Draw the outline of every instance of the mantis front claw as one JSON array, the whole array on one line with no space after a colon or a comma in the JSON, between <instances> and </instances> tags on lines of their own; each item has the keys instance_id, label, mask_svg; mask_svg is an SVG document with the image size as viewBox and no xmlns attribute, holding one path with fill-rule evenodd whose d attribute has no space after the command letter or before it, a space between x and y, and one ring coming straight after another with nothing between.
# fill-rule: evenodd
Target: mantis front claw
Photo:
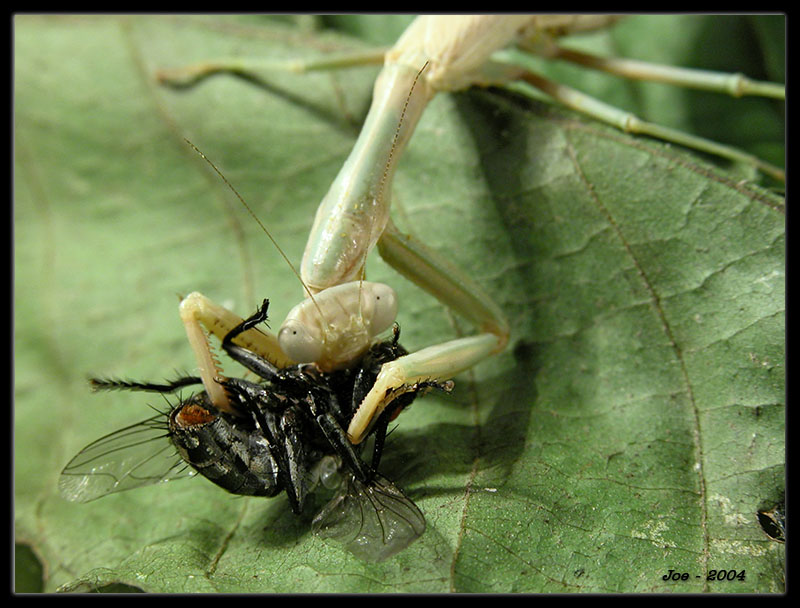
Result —
<instances>
[{"instance_id":1,"label":"mantis front claw","mask_svg":"<svg viewBox=\"0 0 800 608\"><path fill-rule=\"evenodd\" d=\"M420 385L427 385L447 391L452 390L453 385L452 381L440 381L450 378L501 349L508 337L487 333L477 335L450 341L440 345L432 346L383 364L374 384L356 411L348 427L348 437L352 443L358 444L366 437L373 424L388 405L402 394L419 389Z\"/></svg>"}]
</instances>

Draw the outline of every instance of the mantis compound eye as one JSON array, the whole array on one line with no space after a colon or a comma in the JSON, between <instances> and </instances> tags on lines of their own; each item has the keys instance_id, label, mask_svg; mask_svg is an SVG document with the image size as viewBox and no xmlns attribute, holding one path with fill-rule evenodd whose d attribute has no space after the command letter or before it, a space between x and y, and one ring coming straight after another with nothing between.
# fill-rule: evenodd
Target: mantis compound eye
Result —
<instances>
[{"instance_id":1,"label":"mantis compound eye","mask_svg":"<svg viewBox=\"0 0 800 608\"><path fill-rule=\"evenodd\" d=\"M372 336L376 336L391 327L396 318L398 309L397 297L395 291L390 287L386 285L378 283L369 284L370 289L362 295L365 318L369 318L370 332Z\"/></svg>"},{"instance_id":2,"label":"mantis compound eye","mask_svg":"<svg viewBox=\"0 0 800 608\"><path fill-rule=\"evenodd\" d=\"M292 359L300 363L307 363L316 361L321 358L323 350L323 346L318 337L313 334L299 321L295 319L287 319L279 331L278 338L281 347L286 354Z\"/></svg>"}]
</instances>

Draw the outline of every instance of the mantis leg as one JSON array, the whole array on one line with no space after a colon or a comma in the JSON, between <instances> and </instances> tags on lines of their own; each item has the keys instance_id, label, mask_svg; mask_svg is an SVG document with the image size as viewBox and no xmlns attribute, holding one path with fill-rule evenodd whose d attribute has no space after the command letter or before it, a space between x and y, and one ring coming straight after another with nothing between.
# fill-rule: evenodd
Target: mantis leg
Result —
<instances>
[{"instance_id":1,"label":"mantis leg","mask_svg":"<svg viewBox=\"0 0 800 608\"><path fill-rule=\"evenodd\" d=\"M515 65L527 70L524 55L537 54L549 59L559 59L626 78L651 81L739 96L751 95L785 100L785 85L753 80L742 75L675 67L621 58L605 58L559 47L555 39L565 32L553 22L553 29L543 19L529 38L518 42L519 49L506 49L494 53L472 82L456 79L454 83L433 87L439 90L457 90L471 84L499 84L507 78L517 78L493 73L501 66ZM576 90L546 79L531 71L520 78L564 105L627 132L656 138L754 167L777 180L785 182L785 170L735 148L646 121L630 113L622 111ZM385 48L298 61L269 61L234 58L207 62L158 72L160 83L178 87L188 87L213 74L227 73L252 81L260 81L259 74L274 70L289 71L298 73L351 67L381 63L386 55ZM574 27L576 31L589 30L612 23L616 19L605 16L595 15L599 23L585 27ZM442 30L442 36L451 35ZM566 24L567 31L573 28Z\"/></svg>"},{"instance_id":2,"label":"mantis leg","mask_svg":"<svg viewBox=\"0 0 800 608\"><path fill-rule=\"evenodd\" d=\"M780 181L785 181L785 171L777 167L739 149L696 136L674 129L645 121L632 114L609 105L568 86L551 81L532 73L526 73L522 79L566 106L601 121L616 127L625 132L650 136L733 161L747 164L754 167Z\"/></svg>"},{"instance_id":3,"label":"mantis leg","mask_svg":"<svg viewBox=\"0 0 800 608\"><path fill-rule=\"evenodd\" d=\"M387 405L393 400L406 392L416 390L419 384L432 380L449 378L471 367L486 358L503 350L508 341L509 333L508 324L499 308L485 292L468 276L439 254L412 237L402 233L390 221L378 243L380 255L402 275L411 280L479 328L480 334L450 341L423 349L383 364L374 385L357 410L348 428L348 435L353 444L362 441Z\"/></svg>"},{"instance_id":4,"label":"mantis leg","mask_svg":"<svg viewBox=\"0 0 800 608\"><path fill-rule=\"evenodd\" d=\"M649 136L733 161L750 165L780 181L785 181L785 171L753 155L733 147L667 127L645 121L631 113L615 107L573 88L548 79L526 68L516 77L523 85L533 86L564 106L629 133ZM604 59L572 51L560 50L557 55L580 64L605 71L642 80L649 80L737 95L759 95L769 97L780 98L785 94L783 85L753 81L734 74L723 74L615 59ZM525 63L524 54L511 51L501 51L493 55L493 60L518 65Z\"/></svg>"},{"instance_id":5,"label":"mantis leg","mask_svg":"<svg viewBox=\"0 0 800 608\"><path fill-rule=\"evenodd\" d=\"M332 70L369 65L379 65L383 63L386 49L373 49L366 51L328 56L316 59L302 60L274 61L249 58L224 58L173 68L161 69L155 74L159 83L176 88L185 88L190 87L209 77L219 74L228 74L248 80L259 80L259 74L280 71L300 74L315 71Z\"/></svg>"},{"instance_id":6,"label":"mantis leg","mask_svg":"<svg viewBox=\"0 0 800 608\"><path fill-rule=\"evenodd\" d=\"M612 57L602 57L556 46L553 52L548 53L548 57L567 61L628 79L655 82L731 95L735 97L748 96L757 96L785 100L785 86L778 83L753 80L739 73L729 73L664 65L632 59Z\"/></svg>"},{"instance_id":7,"label":"mantis leg","mask_svg":"<svg viewBox=\"0 0 800 608\"><path fill-rule=\"evenodd\" d=\"M223 411L236 414L224 389L218 380L224 380L218 363L209 345L206 332L214 335L222 341L230 332L242 324L245 320L223 307L218 305L198 292L194 292L182 299L179 309L186 330L187 336L196 358L201 379L213 405ZM282 351L274 335L252 328L236 336L233 341L238 345L267 359L278 367L284 367L294 364Z\"/></svg>"}]
</instances>

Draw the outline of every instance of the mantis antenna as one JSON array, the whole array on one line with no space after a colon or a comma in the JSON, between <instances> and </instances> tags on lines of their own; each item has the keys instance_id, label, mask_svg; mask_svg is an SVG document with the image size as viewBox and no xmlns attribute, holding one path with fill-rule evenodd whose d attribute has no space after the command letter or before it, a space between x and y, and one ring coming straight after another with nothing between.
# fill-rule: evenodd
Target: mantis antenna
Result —
<instances>
[{"instance_id":1,"label":"mantis antenna","mask_svg":"<svg viewBox=\"0 0 800 608\"><path fill-rule=\"evenodd\" d=\"M234 194L270 240L299 281L308 296L314 304L321 318L327 327L327 323L321 309L310 290L293 264L270 232L236 189L225 176L209 158L194 144L189 139L183 138L186 142L203 160L207 162L210 166L226 185Z\"/></svg>"},{"instance_id":2,"label":"mantis antenna","mask_svg":"<svg viewBox=\"0 0 800 608\"><path fill-rule=\"evenodd\" d=\"M389 170L393 162L394 154L405 117L409 102L419 79L430 63L429 59L424 64L419 70L414 78L404 103L392 141L388 156L377 192L382 193L388 180ZM365 250L363 257L359 291L361 291L361 285L364 281L365 273L367 250ZM359 296L359 309L362 305L362 298Z\"/></svg>"},{"instance_id":3,"label":"mantis antenna","mask_svg":"<svg viewBox=\"0 0 800 608\"><path fill-rule=\"evenodd\" d=\"M389 169L392 163L394 154L402 125L404 121L409 102L418 81L424 71L430 63L430 60L427 60L417 73L412 83L409 91L406 97L394 135L388 157L380 183L379 192L383 190L388 177Z\"/></svg>"}]
</instances>

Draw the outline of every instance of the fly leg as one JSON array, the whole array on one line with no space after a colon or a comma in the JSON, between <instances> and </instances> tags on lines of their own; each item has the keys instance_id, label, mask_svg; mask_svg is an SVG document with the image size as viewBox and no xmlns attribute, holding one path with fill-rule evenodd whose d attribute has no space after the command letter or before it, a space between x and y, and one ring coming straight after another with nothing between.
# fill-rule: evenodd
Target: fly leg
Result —
<instances>
[{"instance_id":1,"label":"fly leg","mask_svg":"<svg viewBox=\"0 0 800 608\"><path fill-rule=\"evenodd\" d=\"M210 348L207 337L208 332L222 340L235 328L244 322L241 318L227 309L218 305L198 292L193 292L181 300L179 312L196 359L204 387L213 405L218 409L236 415L219 381L224 378L219 365ZM241 335L236 334L236 344L248 350L268 357L281 367L291 365L292 361L284 354L275 337L270 334L257 331Z\"/></svg>"},{"instance_id":2,"label":"fly leg","mask_svg":"<svg viewBox=\"0 0 800 608\"><path fill-rule=\"evenodd\" d=\"M194 376L185 376L169 381L164 384L150 383L143 383L127 380L123 380L111 378L90 378L89 382L93 391L110 390L124 390L163 393L171 393L182 388L193 385L202 384L202 378Z\"/></svg>"},{"instance_id":3,"label":"fly leg","mask_svg":"<svg viewBox=\"0 0 800 608\"><path fill-rule=\"evenodd\" d=\"M241 334L250 331L248 335L259 334L259 330L253 331L259 324L266 323L268 316L269 300L265 299L257 311L247 319L243 320L226 334L222 340L222 349L234 360L263 379L277 384L283 389L289 389L301 398L308 389L308 384L311 379L304 372L294 368L284 368L275 364L266 356L236 342ZM337 415L342 413L337 409Z\"/></svg>"},{"instance_id":4,"label":"fly leg","mask_svg":"<svg viewBox=\"0 0 800 608\"><path fill-rule=\"evenodd\" d=\"M222 347L229 356L260 377L269 381L278 381L282 379L279 368L263 356L246 347L234 343L234 339L241 334L268 320L269 299L265 299L257 311L247 319L243 320L226 334L222 341Z\"/></svg>"},{"instance_id":5,"label":"fly leg","mask_svg":"<svg viewBox=\"0 0 800 608\"><path fill-rule=\"evenodd\" d=\"M407 395L393 403L392 407L383 413L375 427L375 441L371 466L367 465L349 439L340 421L346 420L335 393L323 383L316 383L310 386L305 382L297 384L297 389L306 393L305 400L317 425L322 431L331 447L360 482L368 483L374 478L380 459L389 422L405 407L411 402L416 395ZM259 376L282 386L299 380L278 369L259 355L232 343L236 335L267 321L269 301L265 299L261 306L254 314L232 330L223 340L223 349L234 359ZM400 330L396 330L394 339L374 361L365 359L354 380L353 389L353 407L357 405L368 392L381 366L381 359L391 360L406 352L397 344ZM425 389L433 383L423 383ZM260 426L272 426L263 421ZM261 385L252 385L263 391ZM377 345L376 350L384 345Z\"/></svg>"},{"instance_id":6,"label":"fly leg","mask_svg":"<svg viewBox=\"0 0 800 608\"><path fill-rule=\"evenodd\" d=\"M350 406L350 411L355 413L374 385L383 365L409 354L399 343L400 333L399 327L395 322L392 339L373 345L364 358L353 382L352 400ZM404 393L390 404L380 415L372 428L374 439L371 464L372 470L377 473L382 455L389 424L399 415L401 411L410 406L415 399L431 389L435 389L448 392L454 387L452 381L442 382L425 381L417 383L414 391Z\"/></svg>"},{"instance_id":7,"label":"fly leg","mask_svg":"<svg viewBox=\"0 0 800 608\"><path fill-rule=\"evenodd\" d=\"M283 372L259 355L233 343L233 339L242 332L249 330L266 321L269 304L265 299L254 315L245 320L227 334L222 343L223 349L235 360L264 379L275 383L282 388L291 387L306 404L317 425L321 430L332 448L358 480L367 483L375 474L361 459L357 451L347 438L347 434L339 421L343 416L337 397L324 383L309 383ZM291 486L298 493L298 502L302 503L301 497L304 493L300 489L305 482L305 471L297 471L296 463L302 461L299 452L303 449L303 445L293 433L299 422L292 420L293 413L290 408L280 423L280 433L285 439L283 446L286 452L286 468L292 481ZM265 420L259 424L268 428L274 427ZM263 417L263 413L256 413L257 418ZM264 392L264 387L254 384Z\"/></svg>"},{"instance_id":8,"label":"fly leg","mask_svg":"<svg viewBox=\"0 0 800 608\"><path fill-rule=\"evenodd\" d=\"M311 410L318 425L333 449L356 479L364 483L371 481L375 473L361 458L357 450L349 440L345 430L333 414L325 409L316 400L312 398ZM331 393L330 397L335 398Z\"/></svg>"},{"instance_id":9,"label":"fly leg","mask_svg":"<svg viewBox=\"0 0 800 608\"><path fill-rule=\"evenodd\" d=\"M285 408L285 404L276 402L266 386L241 379L227 379L222 384L227 393L233 398L237 408L250 415L267 441L271 457L278 463L277 477L288 498L291 510L296 514L301 513L308 493L307 447L302 438L302 423L293 407ZM284 408L281 414L277 413Z\"/></svg>"}]
</instances>

